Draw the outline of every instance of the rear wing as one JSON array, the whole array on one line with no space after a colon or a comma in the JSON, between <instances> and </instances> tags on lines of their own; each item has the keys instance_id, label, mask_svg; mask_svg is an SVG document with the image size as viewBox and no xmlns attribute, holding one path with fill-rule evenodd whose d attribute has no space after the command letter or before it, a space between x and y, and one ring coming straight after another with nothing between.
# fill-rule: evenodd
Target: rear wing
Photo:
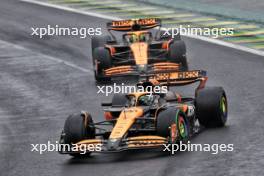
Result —
<instances>
[{"instance_id":1,"label":"rear wing","mask_svg":"<svg viewBox=\"0 0 264 176\"><path fill-rule=\"evenodd\" d=\"M141 75L141 80L139 84L140 86L140 84L144 86L144 84L147 85L151 85L156 86L154 85L163 86L181 86L191 84L196 82L200 82L200 83L196 89L196 91L205 87L206 82L208 78L206 75L206 71L202 70L193 70L189 71L183 71L163 72L159 72L143 75Z\"/></svg>"},{"instance_id":2,"label":"rear wing","mask_svg":"<svg viewBox=\"0 0 264 176\"><path fill-rule=\"evenodd\" d=\"M190 84L194 82L198 81L202 78L206 77L206 71L200 70L193 70L189 71L183 71L165 72L155 73L146 75L145 78L147 80L154 83L154 84L165 85L181 85Z\"/></svg>"},{"instance_id":3,"label":"rear wing","mask_svg":"<svg viewBox=\"0 0 264 176\"><path fill-rule=\"evenodd\" d=\"M161 26L161 20L157 18L147 18L143 19L136 19L122 20L114 21L107 23L107 29L109 30L120 31L127 32L125 31L130 31L145 30L160 26Z\"/></svg>"}]
</instances>

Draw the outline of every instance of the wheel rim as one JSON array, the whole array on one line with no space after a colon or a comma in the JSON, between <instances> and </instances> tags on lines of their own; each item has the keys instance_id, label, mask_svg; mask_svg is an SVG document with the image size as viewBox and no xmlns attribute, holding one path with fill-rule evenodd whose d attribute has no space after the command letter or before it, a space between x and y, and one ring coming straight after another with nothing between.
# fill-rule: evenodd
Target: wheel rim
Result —
<instances>
[{"instance_id":1,"label":"wheel rim","mask_svg":"<svg viewBox=\"0 0 264 176\"><path fill-rule=\"evenodd\" d=\"M220 107L221 111L224 118L226 119L227 115L227 104L226 99L224 96L221 98Z\"/></svg>"},{"instance_id":2,"label":"wheel rim","mask_svg":"<svg viewBox=\"0 0 264 176\"><path fill-rule=\"evenodd\" d=\"M94 71L96 77L98 74L98 61L96 59L94 62Z\"/></svg>"},{"instance_id":3,"label":"wheel rim","mask_svg":"<svg viewBox=\"0 0 264 176\"><path fill-rule=\"evenodd\" d=\"M179 134L183 139L187 137L188 135L187 125L183 117L181 116L179 116L178 122Z\"/></svg>"},{"instance_id":4,"label":"wheel rim","mask_svg":"<svg viewBox=\"0 0 264 176\"><path fill-rule=\"evenodd\" d=\"M173 144L176 140L178 135L177 129L177 127L176 123L174 123L170 126L171 134L171 141Z\"/></svg>"}]
</instances>

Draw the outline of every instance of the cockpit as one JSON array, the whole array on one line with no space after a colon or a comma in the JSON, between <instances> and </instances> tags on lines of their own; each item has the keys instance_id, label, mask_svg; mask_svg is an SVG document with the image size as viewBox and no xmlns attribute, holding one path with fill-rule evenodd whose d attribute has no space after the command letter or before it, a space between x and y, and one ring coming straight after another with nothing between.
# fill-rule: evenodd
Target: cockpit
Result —
<instances>
[{"instance_id":1,"label":"cockpit","mask_svg":"<svg viewBox=\"0 0 264 176\"><path fill-rule=\"evenodd\" d=\"M130 44L138 42L150 42L152 40L152 36L150 32L144 32L140 31L142 32L130 32L126 34L123 35L123 39L125 43Z\"/></svg>"},{"instance_id":2,"label":"cockpit","mask_svg":"<svg viewBox=\"0 0 264 176\"><path fill-rule=\"evenodd\" d=\"M159 97L159 95L148 94L144 94L140 96L136 99L136 96L134 95L129 95L127 96L128 100L128 104L127 105L128 107L139 106L151 106L157 103L158 103Z\"/></svg>"}]
</instances>

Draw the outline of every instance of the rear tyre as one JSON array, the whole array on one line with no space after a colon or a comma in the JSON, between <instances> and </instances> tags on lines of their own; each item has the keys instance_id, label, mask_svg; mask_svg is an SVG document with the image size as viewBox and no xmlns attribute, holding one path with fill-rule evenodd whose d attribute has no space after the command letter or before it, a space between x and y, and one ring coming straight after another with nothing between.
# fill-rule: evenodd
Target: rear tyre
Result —
<instances>
[{"instance_id":1,"label":"rear tyre","mask_svg":"<svg viewBox=\"0 0 264 176\"><path fill-rule=\"evenodd\" d=\"M122 107L120 106L125 106L128 100L125 94L114 94L112 100L112 106L117 106Z\"/></svg>"},{"instance_id":2,"label":"rear tyre","mask_svg":"<svg viewBox=\"0 0 264 176\"><path fill-rule=\"evenodd\" d=\"M84 115L80 114L76 115L71 115L66 119L64 127L64 135L65 133L64 139L64 143L67 144L73 144L85 139L94 139L95 137L95 129L93 126L93 122L92 118L90 114L86 117ZM90 152L85 153L87 154L78 154L80 153L72 154L69 155L76 157L81 156L85 156L90 155Z\"/></svg>"},{"instance_id":3,"label":"rear tyre","mask_svg":"<svg viewBox=\"0 0 264 176\"><path fill-rule=\"evenodd\" d=\"M111 78L105 76L104 74L104 70L110 68L112 64L111 56L109 50L103 47L99 47L94 49L94 58L93 56L94 64L94 74L96 81L100 82L111 81Z\"/></svg>"},{"instance_id":4,"label":"rear tyre","mask_svg":"<svg viewBox=\"0 0 264 176\"><path fill-rule=\"evenodd\" d=\"M199 90L196 97L196 115L198 119L200 124L206 127L223 127L225 124L227 120L228 112L228 106L227 101L226 94L223 88L221 87L210 87Z\"/></svg>"},{"instance_id":5,"label":"rear tyre","mask_svg":"<svg viewBox=\"0 0 264 176\"><path fill-rule=\"evenodd\" d=\"M160 33L160 40L164 40L166 41L172 39L175 41L180 40L181 40L181 37L179 32L174 31L171 29L167 31L165 30L161 30Z\"/></svg>"},{"instance_id":6,"label":"rear tyre","mask_svg":"<svg viewBox=\"0 0 264 176\"><path fill-rule=\"evenodd\" d=\"M112 107L125 107L126 104L128 100L125 94L114 94L112 98ZM121 112L119 111L115 111L117 112L111 112L111 113L114 118L118 118Z\"/></svg>"},{"instance_id":7,"label":"rear tyre","mask_svg":"<svg viewBox=\"0 0 264 176\"><path fill-rule=\"evenodd\" d=\"M94 49L98 47L104 47L104 43L105 44L112 39L111 38L109 35L105 35L107 36L96 36L92 37L91 41L92 51L93 54Z\"/></svg>"},{"instance_id":8,"label":"rear tyre","mask_svg":"<svg viewBox=\"0 0 264 176\"><path fill-rule=\"evenodd\" d=\"M190 134L190 130L189 123L184 113L178 109L177 109L174 107L169 107L169 108L159 113L157 119L157 133L159 136L166 137L170 136L170 143L175 143L181 141L187 141L189 138Z\"/></svg>"},{"instance_id":9,"label":"rear tyre","mask_svg":"<svg viewBox=\"0 0 264 176\"><path fill-rule=\"evenodd\" d=\"M177 96L176 96L175 92L171 91L168 91L166 94L164 99L167 101L174 100L176 100Z\"/></svg>"},{"instance_id":10,"label":"rear tyre","mask_svg":"<svg viewBox=\"0 0 264 176\"><path fill-rule=\"evenodd\" d=\"M188 70L188 65L186 55L186 46L184 42L185 41L175 41L171 44L170 44L168 56L169 61L176 63L177 63L181 64L182 68L182 70Z\"/></svg>"}]
</instances>

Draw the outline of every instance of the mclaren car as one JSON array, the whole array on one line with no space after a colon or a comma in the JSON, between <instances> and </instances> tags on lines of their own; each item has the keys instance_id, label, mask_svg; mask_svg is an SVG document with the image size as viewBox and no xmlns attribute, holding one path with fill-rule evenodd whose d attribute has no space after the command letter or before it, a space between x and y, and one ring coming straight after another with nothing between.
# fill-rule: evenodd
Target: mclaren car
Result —
<instances>
[{"instance_id":1,"label":"mclaren car","mask_svg":"<svg viewBox=\"0 0 264 176\"><path fill-rule=\"evenodd\" d=\"M228 109L226 93L222 87L205 87L207 79L206 72L201 70L194 70L190 71L181 71L165 73L160 73L148 75L139 85L158 85L179 86L191 84L197 82L198 84L193 96L185 96L170 90L165 93L155 93L147 91L134 92L126 94L114 94L112 101L102 103L105 121L95 122L89 112L84 111L78 114L71 115L66 119L60 139L60 145L66 145L71 146L66 149L60 151L61 154L68 154L74 156L85 156L89 155L93 152L119 152L125 150L140 149L161 148L167 144L172 144L181 142L185 142L200 131L200 129L225 126L228 114ZM87 150L94 146L97 150ZM75 147L73 151L71 145ZM84 153L82 149L87 149Z\"/></svg>"},{"instance_id":2,"label":"mclaren car","mask_svg":"<svg viewBox=\"0 0 264 176\"><path fill-rule=\"evenodd\" d=\"M181 40L180 34L172 35L172 30L161 30L161 20L156 18L148 18L146 19L137 19L114 21L107 23L107 28L110 35L102 36L96 36L91 39L92 55L92 59L94 70L95 79L99 82L102 81L110 81L113 77L145 74L146 73L154 71L167 70L187 70L188 66L186 56L186 47L184 41ZM119 35L115 35L117 32L122 33L122 37Z\"/></svg>"}]
</instances>

